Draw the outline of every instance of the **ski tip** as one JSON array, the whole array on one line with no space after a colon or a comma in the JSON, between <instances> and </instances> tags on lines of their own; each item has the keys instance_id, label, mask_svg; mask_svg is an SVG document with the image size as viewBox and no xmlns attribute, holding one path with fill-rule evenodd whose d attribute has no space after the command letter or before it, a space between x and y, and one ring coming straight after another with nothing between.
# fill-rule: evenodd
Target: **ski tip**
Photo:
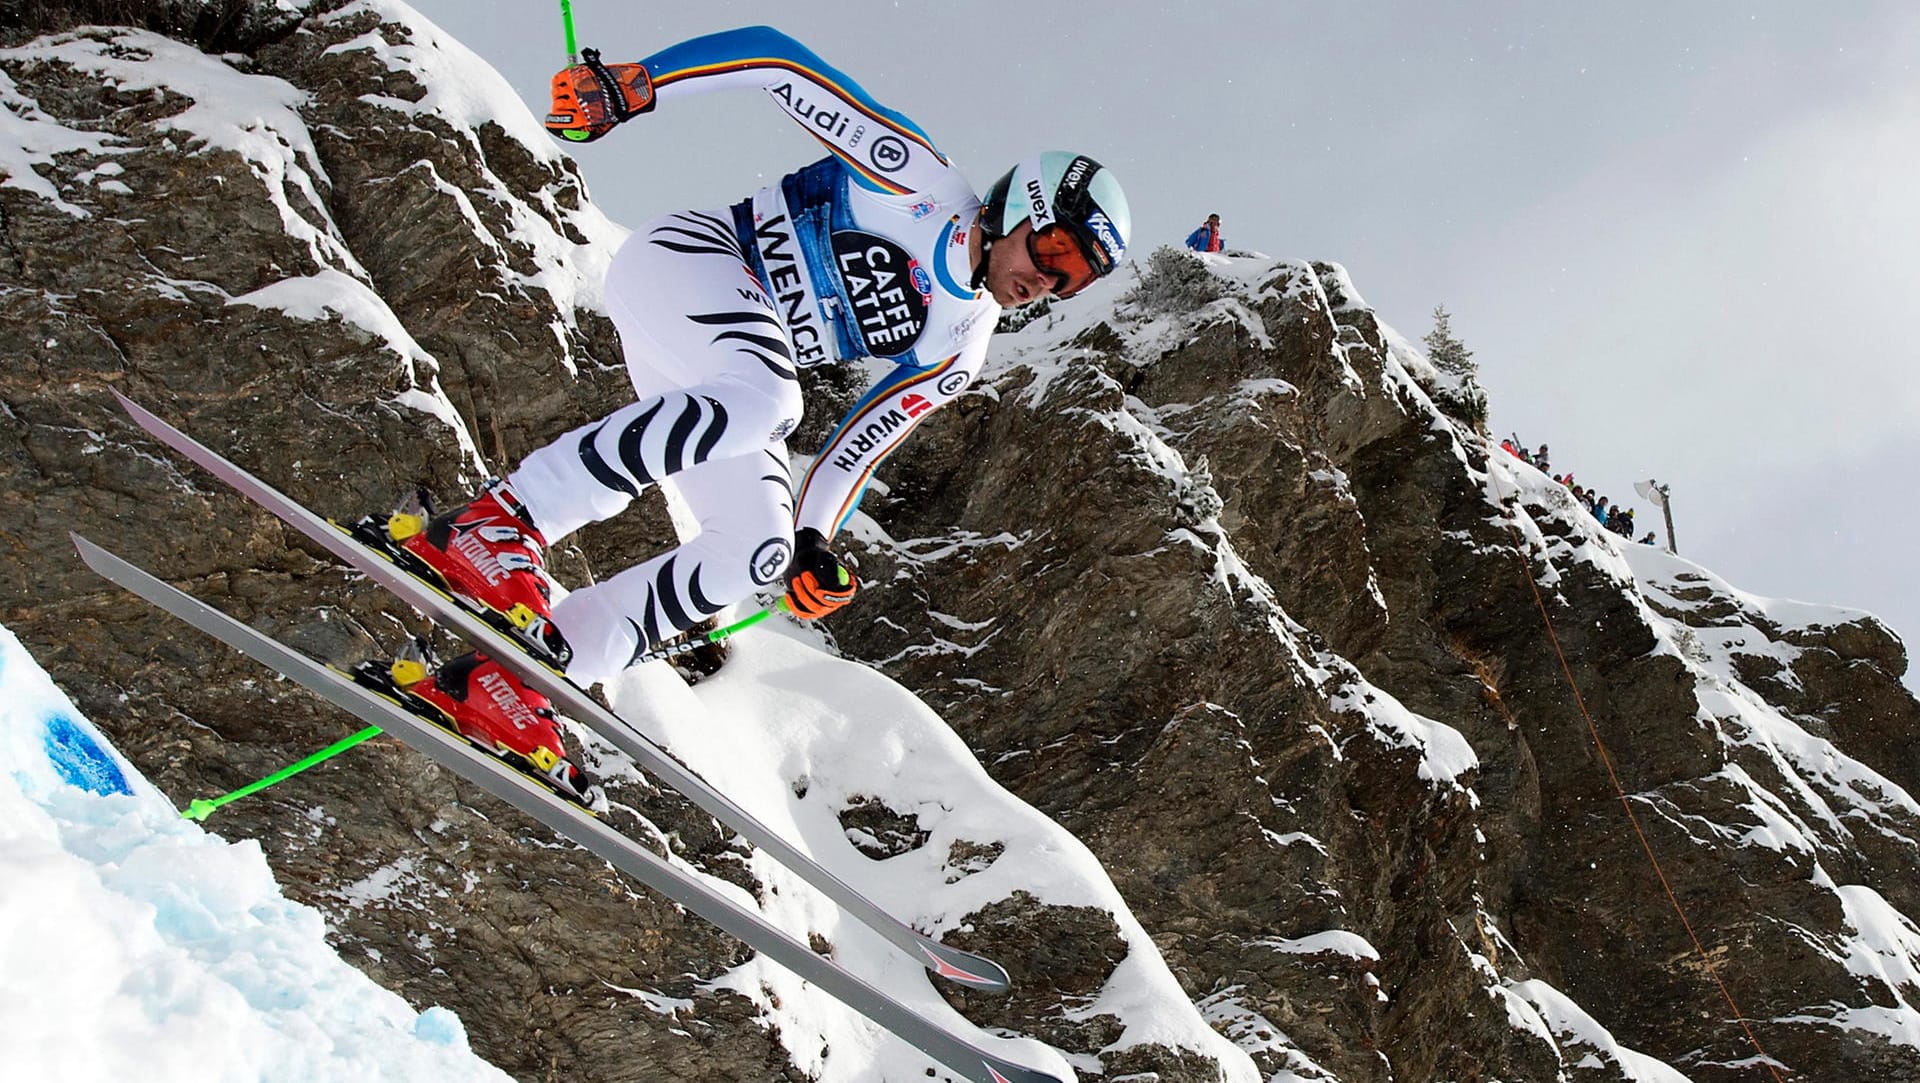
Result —
<instances>
[{"instance_id":1,"label":"ski tip","mask_svg":"<svg viewBox=\"0 0 1920 1083\"><path fill-rule=\"evenodd\" d=\"M115 571L131 567L122 559L79 533L70 531L69 536L83 562L89 569L111 580Z\"/></svg>"},{"instance_id":2,"label":"ski tip","mask_svg":"<svg viewBox=\"0 0 1920 1083\"><path fill-rule=\"evenodd\" d=\"M923 941L921 945L928 969L941 978L984 991L995 993L1008 992L1011 987L1010 975L1003 968L989 959L935 942Z\"/></svg>"},{"instance_id":3,"label":"ski tip","mask_svg":"<svg viewBox=\"0 0 1920 1083\"><path fill-rule=\"evenodd\" d=\"M69 531L69 537L83 561L88 567L98 571L97 555L105 553L100 547L76 531Z\"/></svg>"},{"instance_id":4,"label":"ski tip","mask_svg":"<svg viewBox=\"0 0 1920 1083\"><path fill-rule=\"evenodd\" d=\"M175 431L172 426L116 388L109 388L111 392L125 413L144 429L158 437L169 431Z\"/></svg>"},{"instance_id":5,"label":"ski tip","mask_svg":"<svg viewBox=\"0 0 1920 1083\"><path fill-rule=\"evenodd\" d=\"M142 414L147 414L147 411L117 388L108 388L124 411L138 420Z\"/></svg>"}]
</instances>

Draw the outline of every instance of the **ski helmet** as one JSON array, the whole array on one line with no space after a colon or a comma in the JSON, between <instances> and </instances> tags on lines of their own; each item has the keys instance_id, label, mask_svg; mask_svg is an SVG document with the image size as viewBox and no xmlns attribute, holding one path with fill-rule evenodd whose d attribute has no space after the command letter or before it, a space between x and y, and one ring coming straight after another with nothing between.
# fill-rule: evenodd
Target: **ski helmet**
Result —
<instances>
[{"instance_id":1,"label":"ski helmet","mask_svg":"<svg viewBox=\"0 0 1920 1083\"><path fill-rule=\"evenodd\" d=\"M1061 280L1054 295L1066 299L1094 281L1111 273L1125 257L1131 226L1130 212L1124 192L1112 172L1090 157L1064 151L1048 151L1022 162L997 180L987 192L979 222L986 248L1016 230L1022 221L1032 221L1029 247L1037 266ZM983 259L975 277L975 289L984 279L988 262Z\"/></svg>"}]
</instances>

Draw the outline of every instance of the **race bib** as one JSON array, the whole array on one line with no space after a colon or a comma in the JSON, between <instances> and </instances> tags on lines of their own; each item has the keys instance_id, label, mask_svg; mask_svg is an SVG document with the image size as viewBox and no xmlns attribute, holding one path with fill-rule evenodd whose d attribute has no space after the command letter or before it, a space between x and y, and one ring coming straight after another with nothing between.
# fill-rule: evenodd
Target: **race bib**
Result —
<instances>
[{"instance_id":1,"label":"race bib","mask_svg":"<svg viewBox=\"0 0 1920 1083\"><path fill-rule=\"evenodd\" d=\"M869 354L882 357L896 357L910 350L925 327L932 290L931 274L901 247L888 239L860 231L834 231L831 239L835 262L851 307L849 315Z\"/></svg>"}]
</instances>

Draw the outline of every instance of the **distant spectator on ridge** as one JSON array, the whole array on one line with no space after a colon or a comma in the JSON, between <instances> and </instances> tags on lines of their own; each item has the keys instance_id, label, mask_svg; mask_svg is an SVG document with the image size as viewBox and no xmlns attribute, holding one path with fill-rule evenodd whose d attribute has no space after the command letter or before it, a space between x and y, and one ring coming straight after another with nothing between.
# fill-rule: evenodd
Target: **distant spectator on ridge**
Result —
<instances>
[{"instance_id":1,"label":"distant spectator on ridge","mask_svg":"<svg viewBox=\"0 0 1920 1083\"><path fill-rule=\"evenodd\" d=\"M1550 470L1548 445L1543 443L1535 454L1533 462L1536 467L1544 473Z\"/></svg>"},{"instance_id":2,"label":"distant spectator on ridge","mask_svg":"<svg viewBox=\"0 0 1920 1083\"><path fill-rule=\"evenodd\" d=\"M1205 222L1186 238L1185 247L1191 250L1202 252L1224 252L1224 240L1221 231L1220 216L1216 213L1208 216Z\"/></svg>"}]
</instances>

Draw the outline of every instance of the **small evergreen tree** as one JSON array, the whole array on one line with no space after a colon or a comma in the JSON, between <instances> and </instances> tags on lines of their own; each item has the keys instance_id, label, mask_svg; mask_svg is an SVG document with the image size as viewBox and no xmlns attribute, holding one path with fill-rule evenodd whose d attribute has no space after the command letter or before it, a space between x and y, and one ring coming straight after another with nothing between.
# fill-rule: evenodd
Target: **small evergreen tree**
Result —
<instances>
[{"instance_id":1,"label":"small evergreen tree","mask_svg":"<svg viewBox=\"0 0 1920 1083\"><path fill-rule=\"evenodd\" d=\"M1443 376L1440 387L1434 389L1435 402L1446 412L1466 422L1484 435L1488 409L1487 396L1477 381L1477 369L1472 352L1451 330L1450 315L1442 304L1433 310L1434 326L1423 339L1430 360Z\"/></svg>"},{"instance_id":2,"label":"small evergreen tree","mask_svg":"<svg viewBox=\"0 0 1920 1083\"><path fill-rule=\"evenodd\" d=\"M1477 367L1472 360L1472 352L1453 333L1450 326L1450 315L1442 304L1433 311L1434 326L1423 339L1428 351L1429 360L1442 370L1461 377L1472 377L1477 375Z\"/></svg>"}]
</instances>

